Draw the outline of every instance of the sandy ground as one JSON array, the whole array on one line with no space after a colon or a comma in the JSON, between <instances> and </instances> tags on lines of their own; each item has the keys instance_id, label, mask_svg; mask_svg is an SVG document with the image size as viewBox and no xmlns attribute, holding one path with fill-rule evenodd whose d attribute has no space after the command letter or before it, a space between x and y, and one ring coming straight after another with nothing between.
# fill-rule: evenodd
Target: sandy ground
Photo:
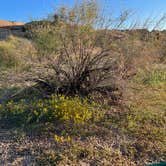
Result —
<instances>
[{"instance_id":1,"label":"sandy ground","mask_svg":"<svg viewBox=\"0 0 166 166\"><path fill-rule=\"evenodd\" d=\"M34 165L34 161L35 157L37 154L36 152L40 152L39 148L45 149L46 148L50 148L51 144L49 139L49 143L48 144L48 140L40 139L34 139L22 136L18 136L11 131L12 130L1 129L0 127L0 166L23 166Z\"/></svg>"}]
</instances>

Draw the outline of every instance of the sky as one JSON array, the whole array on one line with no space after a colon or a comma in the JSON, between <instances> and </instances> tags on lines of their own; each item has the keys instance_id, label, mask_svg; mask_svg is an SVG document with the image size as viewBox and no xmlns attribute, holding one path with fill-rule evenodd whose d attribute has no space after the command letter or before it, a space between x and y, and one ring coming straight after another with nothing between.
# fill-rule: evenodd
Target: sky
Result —
<instances>
[{"instance_id":1,"label":"sky","mask_svg":"<svg viewBox=\"0 0 166 166\"><path fill-rule=\"evenodd\" d=\"M1 1L0 8L0 20L20 21L27 22L35 19L39 19L45 17L50 13L54 12L56 6L64 5L68 6L72 6L73 5L75 0L0 0ZM98 0L100 5L101 5L106 1L107 5L110 6L113 12L117 13L124 9L129 9L135 12L136 13L135 15L139 18L144 18L150 16L158 16L162 14L160 13L166 13L166 0L102 0Z\"/></svg>"}]
</instances>

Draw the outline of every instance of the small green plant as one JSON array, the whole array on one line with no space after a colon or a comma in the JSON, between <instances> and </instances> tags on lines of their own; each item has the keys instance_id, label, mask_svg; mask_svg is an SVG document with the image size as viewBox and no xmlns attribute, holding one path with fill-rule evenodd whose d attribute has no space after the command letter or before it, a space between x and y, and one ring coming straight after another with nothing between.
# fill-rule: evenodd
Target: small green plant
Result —
<instances>
[{"instance_id":1,"label":"small green plant","mask_svg":"<svg viewBox=\"0 0 166 166\"><path fill-rule=\"evenodd\" d=\"M166 72L165 71L155 70L151 72L146 74L144 80L143 79L144 83L149 84L153 84L151 85L155 84L153 85L158 84L166 83Z\"/></svg>"},{"instance_id":2,"label":"small green plant","mask_svg":"<svg viewBox=\"0 0 166 166\"><path fill-rule=\"evenodd\" d=\"M154 70L150 71L142 71L138 72L136 76L135 77L135 81L138 81L146 85L160 85L164 84L165 86L166 80L166 71L164 70Z\"/></svg>"}]
</instances>

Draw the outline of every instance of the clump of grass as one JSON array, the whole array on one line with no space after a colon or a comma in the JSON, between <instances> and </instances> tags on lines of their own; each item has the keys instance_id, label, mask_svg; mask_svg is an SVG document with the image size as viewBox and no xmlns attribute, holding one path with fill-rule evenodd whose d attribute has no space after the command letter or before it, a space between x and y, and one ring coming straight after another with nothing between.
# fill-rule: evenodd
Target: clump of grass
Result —
<instances>
[{"instance_id":1,"label":"clump of grass","mask_svg":"<svg viewBox=\"0 0 166 166\"><path fill-rule=\"evenodd\" d=\"M166 83L166 71L159 70L156 70L152 71L146 74L144 80L143 79L144 83L152 85L161 84L162 84Z\"/></svg>"},{"instance_id":2,"label":"clump of grass","mask_svg":"<svg viewBox=\"0 0 166 166\"><path fill-rule=\"evenodd\" d=\"M12 42L5 41L1 41L0 44L0 67L6 67L10 68L16 65L17 65L17 61L15 56L13 56L13 52L14 46Z\"/></svg>"},{"instance_id":3,"label":"clump of grass","mask_svg":"<svg viewBox=\"0 0 166 166\"><path fill-rule=\"evenodd\" d=\"M35 53L35 51L31 43L31 42L26 39L16 37L12 36L9 37L9 38L3 41L0 41L0 68L9 69L11 68L17 70L22 70L26 69L27 65L29 66L27 62L30 64L31 59L32 57Z\"/></svg>"},{"instance_id":4,"label":"clump of grass","mask_svg":"<svg viewBox=\"0 0 166 166\"><path fill-rule=\"evenodd\" d=\"M151 86L158 85L165 85L166 83L166 71L162 69L163 70L158 69L154 70L156 69L152 69L151 71L142 71L138 72L134 79L135 79L136 82L139 82L145 85L153 85Z\"/></svg>"}]
</instances>

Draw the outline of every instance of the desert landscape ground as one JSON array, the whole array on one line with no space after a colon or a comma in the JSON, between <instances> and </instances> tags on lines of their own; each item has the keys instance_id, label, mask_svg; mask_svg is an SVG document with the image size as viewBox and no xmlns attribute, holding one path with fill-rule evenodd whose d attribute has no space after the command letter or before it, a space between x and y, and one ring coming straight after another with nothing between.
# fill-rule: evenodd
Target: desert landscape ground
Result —
<instances>
[{"instance_id":1,"label":"desert landscape ground","mask_svg":"<svg viewBox=\"0 0 166 166\"><path fill-rule=\"evenodd\" d=\"M17 22L15 23L24 27L24 36L14 35L10 35L0 41L0 166L28 166L32 165L37 166L53 166L55 165L64 166L141 166L155 164L159 164L164 166L166 159L166 30L161 30L156 28L158 24L165 20L162 18L154 25L154 29L150 30L146 27L137 29L134 25L131 29L124 29L128 14L125 10L115 22L110 23L110 19L106 19L97 12L97 2L83 2L70 9L61 6L51 18L38 21L33 21L25 24ZM16 26L9 22L0 21L0 29L5 27Z\"/></svg>"}]
</instances>

